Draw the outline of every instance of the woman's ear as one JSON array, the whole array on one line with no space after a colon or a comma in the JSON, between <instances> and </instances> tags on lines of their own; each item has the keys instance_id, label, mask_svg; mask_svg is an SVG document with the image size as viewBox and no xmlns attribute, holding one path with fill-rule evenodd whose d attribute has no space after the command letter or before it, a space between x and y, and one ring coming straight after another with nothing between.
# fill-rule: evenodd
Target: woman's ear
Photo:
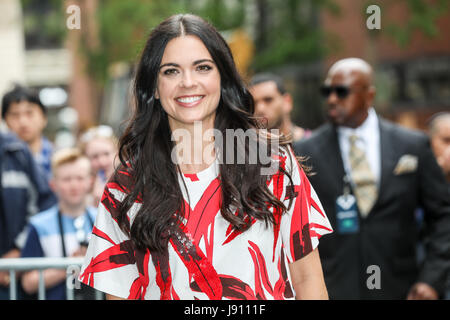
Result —
<instances>
[{"instance_id":1,"label":"woman's ear","mask_svg":"<svg viewBox=\"0 0 450 320\"><path fill-rule=\"evenodd\" d=\"M159 96L158 89L156 89L154 95L155 99L159 100Z\"/></svg>"}]
</instances>

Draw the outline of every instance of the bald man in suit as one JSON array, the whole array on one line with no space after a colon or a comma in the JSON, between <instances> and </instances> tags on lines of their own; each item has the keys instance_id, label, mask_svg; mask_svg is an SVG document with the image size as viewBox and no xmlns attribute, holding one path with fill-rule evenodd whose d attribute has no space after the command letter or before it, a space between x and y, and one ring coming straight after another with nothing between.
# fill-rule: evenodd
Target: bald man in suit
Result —
<instances>
[{"instance_id":1,"label":"bald man in suit","mask_svg":"<svg viewBox=\"0 0 450 320\"><path fill-rule=\"evenodd\" d=\"M308 157L307 163L315 174L309 178L323 205L335 232L322 242L319 249L330 299L437 299L443 294L445 280L449 269L450 253L450 197L444 177L431 150L429 140L425 134L402 128L379 117L373 106L376 90L373 84L373 69L366 61L356 58L339 60L330 69L321 91L327 102L329 122L316 129L309 138L296 143L294 147L297 155ZM418 207L424 208L426 255L423 265L416 264L416 246L419 240L419 232L414 213Z\"/></svg>"}]
</instances>

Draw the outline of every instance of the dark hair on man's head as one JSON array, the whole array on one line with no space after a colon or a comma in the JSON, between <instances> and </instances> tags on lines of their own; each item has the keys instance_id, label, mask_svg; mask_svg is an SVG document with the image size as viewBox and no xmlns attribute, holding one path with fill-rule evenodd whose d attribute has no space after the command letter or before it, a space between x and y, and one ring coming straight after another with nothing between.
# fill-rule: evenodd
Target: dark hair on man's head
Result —
<instances>
[{"instance_id":1,"label":"dark hair on man's head","mask_svg":"<svg viewBox=\"0 0 450 320\"><path fill-rule=\"evenodd\" d=\"M274 82L276 85L277 89L281 95L283 95L288 91L286 91L283 79L279 76L275 74L271 73L259 73L255 75L251 78L250 83L249 82L250 87L261 83L270 82Z\"/></svg>"},{"instance_id":2,"label":"dark hair on man's head","mask_svg":"<svg viewBox=\"0 0 450 320\"><path fill-rule=\"evenodd\" d=\"M8 92L3 96L1 110L3 120L4 119L10 107L14 103L19 103L24 101L38 105L41 109L45 116L46 113L46 108L42 103L37 92L31 89L16 84L12 90Z\"/></svg>"},{"instance_id":3,"label":"dark hair on man's head","mask_svg":"<svg viewBox=\"0 0 450 320\"><path fill-rule=\"evenodd\" d=\"M133 96L135 104L134 113L119 143L119 158L122 165L113 178L121 184L122 177L117 173L124 170L130 172L131 181L124 181L123 189L130 191L121 203L117 220L121 230L128 234L137 248L158 251L167 250L168 241L172 232L184 214L184 200L181 188L178 182L179 167L171 160L171 154L175 145L171 138L171 132L167 114L155 94L160 66L167 44L173 39L184 36L194 36L201 40L209 52L220 74L221 88L220 100L216 110L214 128L220 131L226 139L225 130L230 129L260 129L259 124L253 116L254 108L254 101L236 68L231 51L225 40L213 26L198 16L187 14L179 14L170 17L157 26L151 33L144 48L138 63L134 80ZM276 221L268 207L279 208L281 213L286 211L285 205L271 193L267 186L267 176L261 175L261 169L265 164L248 165L228 164L219 164L222 197L221 206L221 215L237 229L242 231L249 228L254 218L263 220L267 223ZM127 213L138 199L142 204L131 225L128 218ZM234 150L223 150L223 154L231 153L248 155L249 147L235 146ZM225 141L223 147L228 145Z\"/></svg>"}]
</instances>

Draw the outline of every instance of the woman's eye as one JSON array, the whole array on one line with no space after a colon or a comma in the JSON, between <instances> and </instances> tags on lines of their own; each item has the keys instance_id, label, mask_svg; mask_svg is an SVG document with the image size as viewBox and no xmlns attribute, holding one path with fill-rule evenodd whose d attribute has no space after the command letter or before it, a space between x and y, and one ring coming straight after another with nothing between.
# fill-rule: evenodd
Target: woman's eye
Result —
<instances>
[{"instance_id":1,"label":"woman's eye","mask_svg":"<svg viewBox=\"0 0 450 320\"><path fill-rule=\"evenodd\" d=\"M212 69L212 67L208 65L200 65L197 67L197 71L198 70L201 72L206 72Z\"/></svg>"},{"instance_id":2,"label":"woman's eye","mask_svg":"<svg viewBox=\"0 0 450 320\"><path fill-rule=\"evenodd\" d=\"M178 70L173 68L171 69L167 69L163 71L163 74L166 75L174 75L178 73Z\"/></svg>"}]
</instances>

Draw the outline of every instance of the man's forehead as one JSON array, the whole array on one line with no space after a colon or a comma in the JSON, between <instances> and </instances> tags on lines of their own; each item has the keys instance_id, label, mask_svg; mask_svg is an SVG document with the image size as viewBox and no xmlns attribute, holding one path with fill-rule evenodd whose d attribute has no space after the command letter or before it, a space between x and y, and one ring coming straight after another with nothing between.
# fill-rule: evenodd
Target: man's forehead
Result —
<instances>
[{"instance_id":1,"label":"man's forehead","mask_svg":"<svg viewBox=\"0 0 450 320\"><path fill-rule=\"evenodd\" d=\"M436 128L437 126L438 130L447 131L445 132L450 131L450 116L446 116L448 117L443 117L442 119L438 119L437 123L436 121Z\"/></svg>"},{"instance_id":2,"label":"man's forehead","mask_svg":"<svg viewBox=\"0 0 450 320\"><path fill-rule=\"evenodd\" d=\"M257 83L250 87L250 91L253 92L258 92L266 94L279 92L278 91L277 86L275 82L273 81L264 81L266 82Z\"/></svg>"},{"instance_id":3,"label":"man's forehead","mask_svg":"<svg viewBox=\"0 0 450 320\"><path fill-rule=\"evenodd\" d=\"M72 161L61 164L55 168L54 167L54 171L59 173L59 175L67 175L65 176L73 175L77 175L80 173L90 173L90 169L91 169L90 163L88 159L84 157Z\"/></svg>"},{"instance_id":4,"label":"man's forehead","mask_svg":"<svg viewBox=\"0 0 450 320\"><path fill-rule=\"evenodd\" d=\"M361 59L357 58L346 58L338 61L331 66L328 73L327 78L327 82L334 82L343 84L350 85L355 82L361 82L367 84L371 84L372 78L372 67L368 63Z\"/></svg>"},{"instance_id":5,"label":"man's forehead","mask_svg":"<svg viewBox=\"0 0 450 320\"><path fill-rule=\"evenodd\" d=\"M336 84L350 86L356 82L361 78L359 74L355 72L351 71L336 71L338 72L330 73L328 74L326 79L325 80L325 84L328 85L338 85Z\"/></svg>"},{"instance_id":6,"label":"man's forehead","mask_svg":"<svg viewBox=\"0 0 450 320\"><path fill-rule=\"evenodd\" d=\"M29 108L33 108L35 107L40 109L39 105L35 103L25 100L21 100L23 101L15 102L11 103L10 108L11 109L16 109Z\"/></svg>"},{"instance_id":7,"label":"man's forehead","mask_svg":"<svg viewBox=\"0 0 450 320\"><path fill-rule=\"evenodd\" d=\"M349 72L354 71L358 71L362 73L368 74L368 75L372 73L372 67L365 61L361 59L357 58L346 58L348 59L343 59L336 62L330 67L329 73L334 73L338 71L343 71L343 72L347 71Z\"/></svg>"}]
</instances>

